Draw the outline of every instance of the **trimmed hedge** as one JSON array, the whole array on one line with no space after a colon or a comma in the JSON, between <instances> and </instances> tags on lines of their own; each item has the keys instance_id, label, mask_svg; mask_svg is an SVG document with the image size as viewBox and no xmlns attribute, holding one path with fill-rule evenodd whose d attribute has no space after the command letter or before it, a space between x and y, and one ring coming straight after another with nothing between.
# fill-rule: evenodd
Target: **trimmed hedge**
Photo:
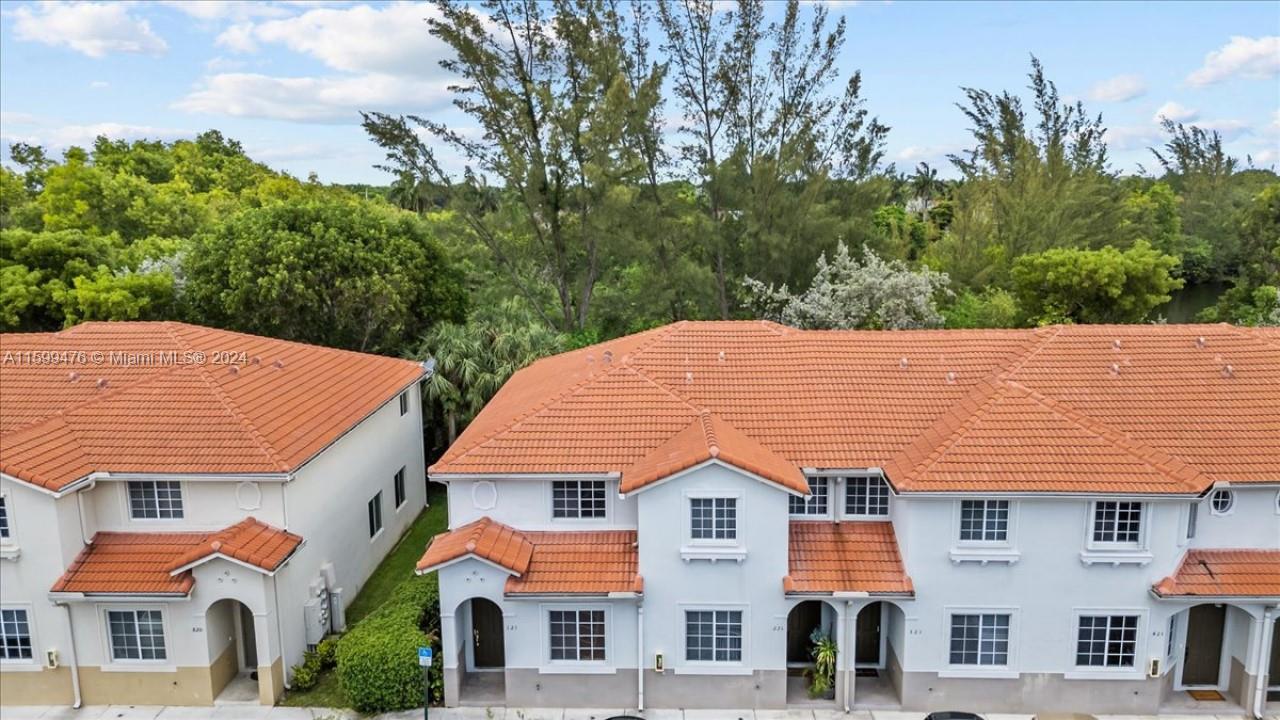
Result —
<instances>
[{"instance_id":1,"label":"trimmed hedge","mask_svg":"<svg viewBox=\"0 0 1280 720\"><path fill-rule=\"evenodd\" d=\"M338 642L336 658L339 681L355 708L363 712L384 712L422 707L422 672L417 660L417 648L429 644L439 646L439 595L436 574L408 578L395 588L388 600L349 630ZM431 668L429 677L433 704L443 701L442 662L436 661Z\"/></svg>"}]
</instances>

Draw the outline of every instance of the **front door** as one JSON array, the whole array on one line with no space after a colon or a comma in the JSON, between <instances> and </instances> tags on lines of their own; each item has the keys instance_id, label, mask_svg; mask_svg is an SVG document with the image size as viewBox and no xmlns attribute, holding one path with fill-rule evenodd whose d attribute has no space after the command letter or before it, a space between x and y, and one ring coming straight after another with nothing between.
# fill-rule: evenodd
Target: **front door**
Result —
<instances>
[{"instance_id":1,"label":"front door","mask_svg":"<svg viewBox=\"0 0 1280 720\"><path fill-rule=\"evenodd\" d=\"M822 606L820 602L814 601L804 601L795 607L788 616L787 641L787 662L793 664L812 663L810 636L813 630L821 626L822 618Z\"/></svg>"},{"instance_id":2,"label":"front door","mask_svg":"<svg viewBox=\"0 0 1280 720\"><path fill-rule=\"evenodd\" d=\"M1197 605L1189 610L1189 615L1182 683L1187 686L1218 686L1226 609L1224 605L1206 605Z\"/></svg>"},{"instance_id":3,"label":"front door","mask_svg":"<svg viewBox=\"0 0 1280 720\"><path fill-rule=\"evenodd\" d=\"M254 617L251 611L243 604L239 604L241 637L240 639L243 663L242 670L257 670L256 639Z\"/></svg>"},{"instance_id":4,"label":"front door","mask_svg":"<svg viewBox=\"0 0 1280 720\"><path fill-rule=\"evenodd\" d=\"M501 668L505 665L503 629L504 624L501 610L493 601L477 598L471 601L472 631L474 666L479 669L488 668Z\"/></svg>"},{"instance_id":5,"label":"front door","mask_svg":"<svg viewBox=\"0 0 1280 720\"><path fill-rule=\"evenodd\" d=\"M857 616L855 663L865 665L878 665L880 661L880 642L882 607L882 603L877 601L863 608Z\"/></svg>"}]
</instances>

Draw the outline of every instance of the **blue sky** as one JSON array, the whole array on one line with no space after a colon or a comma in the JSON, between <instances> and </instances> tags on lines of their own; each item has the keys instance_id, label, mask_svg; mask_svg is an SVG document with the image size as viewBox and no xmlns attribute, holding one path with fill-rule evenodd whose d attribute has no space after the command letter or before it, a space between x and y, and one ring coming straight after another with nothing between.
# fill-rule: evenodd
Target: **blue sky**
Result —
<instances>
[{"instance_id":1,"label":"blue sky","mask_svg":"<svg viewBox=\"0 0 1280 720\"><path fill-rule=\"evenodd\" d=\"M91 142L94 135L175 139L214 127L241 141L255 158L301 177L314 170L324 181L384 183L389 178L371 167L381 156L359 127L358 109L419 113L467 128L473 125L449 106L448 77L436 64L446 53L421 20L433 10L416 3L228 2L190 0L140 3L4 3L0 8L0 134L5 146L14 141L39 142L55 150ZM832 13L845 15L850 23L842 67L862 70L869 109L891 128L887 157L904 170L923 160L945 169L944 155L965 146L968 132L958 108L962 86L1022 90L1032 52L1039 57L1064 96L1081 99L1109 125L1113 167L1127 172L1152 163L1147 147L1160 142L1157 114L1221 130L1231 152L1268 167L1280 164L1280 3L991 3L845 2L827 1Z\"/></svg>"}]
</instances>

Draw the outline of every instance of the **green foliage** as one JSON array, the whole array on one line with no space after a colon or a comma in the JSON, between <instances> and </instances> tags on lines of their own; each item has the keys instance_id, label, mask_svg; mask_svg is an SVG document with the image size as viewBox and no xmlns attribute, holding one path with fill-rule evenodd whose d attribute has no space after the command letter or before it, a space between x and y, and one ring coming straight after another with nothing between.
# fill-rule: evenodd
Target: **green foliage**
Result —
<instances>
[{"instance_id":1,"label":"green foliage","mask_svg":"<svg viewBox=\"0 0 1280 720\"><path fill-rule=\"evenodd\" d=\"M395 352L434 323L461 319L466 304L460 278L426 224L415 216L341 193L304 189L297 198L242 210L194 239L183 261L186 301L196 316L219 326L264 335L364 351Z\"/></svg>"},{"instance_id":2,"label":"green foliage","mask_svg":"<svg viewBox=\"0 0 1280 720\"><path fill-rule=\"evenodd\" d=\"M819 628L815 628L809 638L812 645L810 653L816 663L810 675L810 684L808 691L811 697L820 698L829 694L834 686L838 654L838 646L835 640Z\"/></svg>"},{"instance_id":3,"label":"green foliage","mask_svg":"<svg viewBox=\"0 0 1280 720\"><path fill-rule=\"evenodd\" d=\"M1169 301L1170 291L1182 287L1183 281L1172 276L1178 262L1176 257L1162 254L1141 239L1123 253L1113 247L1091 250L1059 248L1021 257L1015 263L1012 272L1016 295L1029 321L1038 324L1066 322L1097 323L1131 323L1144 321L1155 307Z\"/></svg>"},{"instance_id":4,"label":"green foliage","mask_svg":"<svg viewBox=\"0 0 1280 720\"><path fill-rule=\"evenodd\" d=\"M324 672L336 667L338 642L341 636L329 635L320 642L314 650L305 650L302 662L291 667L292 688L301 691L309 690L315 687L322 677Z\"/></svg>"},{"instance_id":5,"label":"green foliage","mask_svg":"<svg viewBox=\"0 0 1280 720\"><path fill-rule=\"evenodd\" d=\"M357 624L338 641L337 658L339 679L353 706L363 712L385 712L419 707L422 699L422 673L417 663L417 648L429 644L439 646L439 595L436 574L425 576L414 576L402 582L387 601ZM429 679L433 701L440 702L443 696L442 663L438 662L430 668Z\"/></svg>"},{"instance_id":6,"label":"green foliage","mask_svg":"<svg viewBox=\"0 0 1280 720\"><path fill-rule=\"evenodd\" d=\"M1023 314L1013 294L1001 288L987 288L977 293L971 290L961 291L950 306L943 309L942 313L945 319L945 327L950 329L963 328L1012 328L1021 325Z\"/></svg>"},{"instance_id":7,"label":"green foliage","mask_svg":"<svg viewBox=\"0 0 1280 720\"><path fill-rule=\"evenodd\" d=\"M1244 261L1231 289L1224 293L1217 305L1205 311L1200 319L1211 321L1224 321L1247 325L1280 325L1280 299L1277 295L1280 284L1280 182L1268 186L1255 196L1243 215L1239 234Z\"/></svg>"}]
</instances>

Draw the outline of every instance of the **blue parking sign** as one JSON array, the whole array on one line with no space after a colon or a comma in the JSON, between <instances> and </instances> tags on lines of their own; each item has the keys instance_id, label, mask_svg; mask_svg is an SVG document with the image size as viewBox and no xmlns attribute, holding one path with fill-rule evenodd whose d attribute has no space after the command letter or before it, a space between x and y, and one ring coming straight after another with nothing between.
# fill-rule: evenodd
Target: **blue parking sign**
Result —
<instances>
[{"instance_id":1,"label":"blue parking sign","mask_svg":"<svg viewBox=\"0 0 1280 720\"><path fill-rule=\"evenodd\" d=\"M433 655L431 647L420 647L418 650L418 658L420 666L430 666L432 663Z\"/></svg>"}]
</instances>

